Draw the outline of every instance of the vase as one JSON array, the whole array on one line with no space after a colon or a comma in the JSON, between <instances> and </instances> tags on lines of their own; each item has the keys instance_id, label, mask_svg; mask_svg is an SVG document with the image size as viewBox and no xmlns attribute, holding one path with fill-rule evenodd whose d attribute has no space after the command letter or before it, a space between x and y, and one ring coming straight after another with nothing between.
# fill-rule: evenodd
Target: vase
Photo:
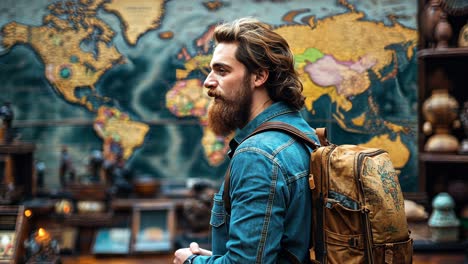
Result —
<instances>
[{"instance_id":1,"label":"vase","mask_svg":"<svg viewBox=\"0 0 468 264\"><path fill-rule=\"evenodd\" d=\"M450 131L455 121L458 117L458 113L459 105L455 98L450 95L447 89L434 89L432 94L423 104L422 110L424 118L426 119L424 126L424 132L427 134L434 132L428 139L424 147L425 151L432 152L457 152L460 145L456 137L450 134Z\"/></svg>"},{"instance_id":2,"label":"vase","mask_svg":"<svg viewBox=\"0 0 468 264\"><path fill-rule=\"evenodd\" d=\"M441 49L448 48L449 44L449 42L453 34L453 32L452 28L450 24L447 20L447 16L445 12L440 13L440 18L435 28L434 36L437 42L436 47L437 49Z\"/></svg>"},{"instance_id":3,"label":"vase","mask_svg":"<svg viewBox=\"0 0 468 264\"><path fill-rule=\"evenodd\" d=\"M434 34L435 28L440 19L440 15L442 11L440 4L440 0L431 0L427 5L421 18L421 30L426 40L431 48L435 46L434 44L435 42Z\"/></svg>"}]
</instances>

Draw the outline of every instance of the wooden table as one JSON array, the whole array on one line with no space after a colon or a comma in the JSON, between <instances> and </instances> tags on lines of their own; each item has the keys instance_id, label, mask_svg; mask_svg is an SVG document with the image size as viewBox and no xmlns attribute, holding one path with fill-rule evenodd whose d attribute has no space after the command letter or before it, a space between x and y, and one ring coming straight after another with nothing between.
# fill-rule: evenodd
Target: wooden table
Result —
<instances>
[{"instance_id":1,"label":"wooden table","mask_svg":"<svg viewBox=\"0 0 468 264\"><path fill-rule=\"evenodd\" d=\"M62 257L62 263L65 264L96 264L101 263L124 264L168 264L172 263L173 258L173 254L161 254L163 255L139 256L105 257L83 256L66 256ZM444 264L448 263L453 264L463 264L465 258L462 253L452 254L440 253L434 254L426 253L424 254L418 253L414 255L413 264Z\"/></svg>"},{"instance_id":2,"label":"wooden table","mask_svg":"<svg viewBox=\"0 0 468 264\"><path fill-rule=\"evenodd\" d=\"M150 255L132 256L110 257L98 257L87 255L89 256L62 256L62 264L96 264L101 263L124 264L168 264L172 263L173 259L173 254L163 254L159 255Z\"/></svg>"}]
</instances>

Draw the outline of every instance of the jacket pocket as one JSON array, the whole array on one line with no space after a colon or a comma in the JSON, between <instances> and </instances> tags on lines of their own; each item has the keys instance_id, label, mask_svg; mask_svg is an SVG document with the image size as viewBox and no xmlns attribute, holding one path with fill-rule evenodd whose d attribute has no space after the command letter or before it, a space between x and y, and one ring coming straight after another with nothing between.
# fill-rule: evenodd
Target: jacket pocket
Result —
<instances>
[{"instance_id":1,"label":"jacket pocket","mask_svg":"<svg viewBox=\"0 0 468 264\"><path fill-rule=\"evenodd\" d=\"M217 228L225 224L226 218L226 212L224 207L224 203L222 198L222 194L215 194L213 199L214 201L211 213L210 224L212 226L216 228Z\"/></svg>"}]
</instances>

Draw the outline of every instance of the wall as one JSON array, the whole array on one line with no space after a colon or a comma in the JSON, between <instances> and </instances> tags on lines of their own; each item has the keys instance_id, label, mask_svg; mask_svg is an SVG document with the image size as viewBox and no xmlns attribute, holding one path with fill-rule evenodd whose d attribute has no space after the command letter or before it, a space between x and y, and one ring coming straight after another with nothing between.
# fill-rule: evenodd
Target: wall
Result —
<instances>
[{"instance_id":1,"label":"wall","mask_svg":"<svg viewBox=\"0 0 468 264\"><path fill-rule=\"evenodd\" d=\"M78 178L87 178L89 157L94 150L107 150L108 155L121 151L127 166L135 175L145 174L164 179L183 179L195 177L221 179L227 164L225 157L228 139L216 137L206 128L206 110L209 100L202 86L212 50L211 35L214 24L224 20L230 20L243 16L253 16L270 24L289 41L296 57L296 65L304 83L307 105L304 114L313 127L326 126L334 143L346 142L380 147L388 150L396 167L401 171L400 180L405 191L417 191L416 121L417 101L415 48L417 39L416 22L417 2L405 1L216 1L150 0L83 3L71 1L69 6L60 1L1 1L0 27L2 31L0 58L1 101L11 101L15 114L14 124L18 140L35 142L37 146L36 161L45 163L46 186L59 186L58 173L62 147L66 146Z\"/></svg>"}]
</instances>

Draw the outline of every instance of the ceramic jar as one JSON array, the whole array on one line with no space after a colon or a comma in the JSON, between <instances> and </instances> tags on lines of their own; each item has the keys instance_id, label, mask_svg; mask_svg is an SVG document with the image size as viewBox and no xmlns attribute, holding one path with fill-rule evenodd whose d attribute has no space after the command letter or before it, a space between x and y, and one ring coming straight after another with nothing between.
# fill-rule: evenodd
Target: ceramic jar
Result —
<instances>
[{"instance_id":1,"label":"ceramic jar","mask_svg":"<svg viewBox=\"0 0 468 264\"><path fill-rule=\"evenodd\" d=\"M432 203L433 211L429 219L428 225L430 226L432 240L436 242L449 241L457 241L458 239L459 230L460 222L457 218L454 211L455 204L453 199L448 193L442 192L435 196Z\"/></svg>"},{"instance_id":2,"label":"ceramic jar","mask_svg":"<svg viewBox=\"0 0 468 264\"><path fill-rule=\"evenodd\" d=\"M428 134L434 132L434 135L430 136L425 146L425 151L432 152L457 152L459 148L459 142L454 136L449 133L455 121L458 117L458 112L459 106L457 100L449 94L447 89L435 89L430 97L423 103L422 110L424 117L426 121L424 125L424 132Z\"/></svg>"}]
</instances>

